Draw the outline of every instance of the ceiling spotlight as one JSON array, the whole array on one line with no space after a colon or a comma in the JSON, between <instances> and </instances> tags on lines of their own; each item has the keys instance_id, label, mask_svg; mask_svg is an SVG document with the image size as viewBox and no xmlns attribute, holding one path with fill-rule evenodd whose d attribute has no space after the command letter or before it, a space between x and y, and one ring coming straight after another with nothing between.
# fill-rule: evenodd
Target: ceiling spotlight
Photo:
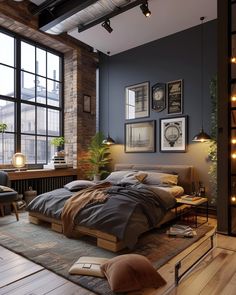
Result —
<instances>
[{"instance_id":1,"label":"ceiling spotlight","mask_svg":"<svg viewBox=\"0 0 236 295\"><path fill-rule=\"evenodd\" d=\"M151 16L151 12L148 7L148 3L147 0L145 4L144 2L141 6L140 4L140 10L141 8L142 12L145 16L146 17L150 17Z\"/></svg>"},{"instance_id":2,"label":"ceiling spotlight","mask_svg":"<svg viewBox=\"0 0 236 295\"><path fill-rule=\"evenodd\" d=\"M104 27L110 34L113 30L110 25L110 20L107 20L102 23L102 27Z\"/></svg>"}]
</instances>

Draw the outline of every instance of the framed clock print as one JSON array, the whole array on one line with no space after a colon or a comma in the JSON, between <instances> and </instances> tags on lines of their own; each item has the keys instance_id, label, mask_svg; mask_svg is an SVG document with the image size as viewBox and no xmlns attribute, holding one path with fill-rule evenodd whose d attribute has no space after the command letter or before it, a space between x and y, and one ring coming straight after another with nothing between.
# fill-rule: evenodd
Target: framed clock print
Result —
<instances>
[{"instance_id":1,"label":"framed clock print","mask_svg":"<svg viewBox=\"0 0 236 295\"><path fill-rule=\"evenodd\" d=\"M186 152L187 140L187 116L180 116L182 117L178 117L166 118L160 119L160 151L163 152Z\"/></svg>"}]
</instances>

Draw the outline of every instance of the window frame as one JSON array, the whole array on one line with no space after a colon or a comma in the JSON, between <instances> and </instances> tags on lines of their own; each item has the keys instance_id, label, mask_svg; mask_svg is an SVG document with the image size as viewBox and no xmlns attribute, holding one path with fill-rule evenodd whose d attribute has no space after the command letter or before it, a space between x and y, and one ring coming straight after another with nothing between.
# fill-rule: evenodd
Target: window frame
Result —
<instances>
[{"instance_id":1,"label":"window frame","mask_svg":"<svg viewBox=\"0 0 236 295\"><path fill-rule=\"evenodd\" d=\"M0 32L14 38L14 65L13 67L0 62L0 65L4 65L14 69L15 73L14 78L14 97L6 96L0 94L0 99L2 100L9 101L14 103L14 132L5 131L6 134L14 134L14 152L21 152L21 135L34 136L35 140L35 163L29 163L27 167L42 168L42 165L49 163L48 154L49 156L48 149L49 143L48 139L53 137L64 136L64 57L63 53L62 53L35 41L0 26ZM35 101L33 102L21 99L21 71L32 74L36 77L45 78L46 82L46 103L41 103L37 102L36 93L37 91L35 86ZM47 53L45 63L46 71L45 76L37 73L36 68L37 54L36 56L37 48L45 51L49 53L57 55L59 58L59 79L54 79L47 77ZM35 128L34 133L21 132L21 104L26 104L34 106L35 110ZM26 70L21 70L21 42L24 42L35 47L35 69L34 73ZM47 90L47 81L54 81L59 82L60 92L59 102L59 106L48 105ZM59 133L57 136L49 135L48 132L48 110L59 110ZM37 107L41 107L46 109L46 130L45 134L41 134L37 133ZM37 163L38 159L37 158L38 155L37 150L37 137L39 137L42 136L46 138L46 163ZM10 163L3 163L8 165Z\"/></svg>"}]
</instances>

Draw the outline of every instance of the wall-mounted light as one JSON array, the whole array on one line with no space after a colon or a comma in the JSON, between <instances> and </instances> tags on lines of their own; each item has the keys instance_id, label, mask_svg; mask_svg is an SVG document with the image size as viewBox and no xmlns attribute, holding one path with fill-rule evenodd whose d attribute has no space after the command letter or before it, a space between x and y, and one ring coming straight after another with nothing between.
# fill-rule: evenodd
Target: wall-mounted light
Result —
<instances>
[{"instance_id":1,"label":"wall-mounted light","mask_svg":"<svg viewBox=\"0 0 236 295\"><path fill-rule=\"evenodd\" d=\"M151 15L151 11L150 11L148 6L148 2L145 3L144 2L141 6L140 4L140 8L142 12L145 16L146 17L150 17Z\"/></svg>"},{"instance_id":2,"label":"wall-mounted light","mask_svg":"<svg viewBox=\"0 0 236 295\"><path fill-rule=\"evenodd\" d=\"M236 63L236 57L232 57L231 59L231 63Z\"/></svg>"},{"instance_id":3,"label":"wall-mounted light","mask_svg":"<svg viewBox=\"0 0 236 295\"><path fill-rule=\"evenodd\" d=\"M18 168L20 171L20 168L23 168L25 166L26 162L26 158L24 154L20 153L15 153L12 158L12 163L13 167Z\"/></svg>"},{"instance_id":4,"label":"wall-mounted light","mask_svg":"<svg viewBox=\"0 0 236 295\"><path fill-rule=\"evenodd\" d=\"M231 143L234 144L236 144L236 139L234 137L232 140L231 138Z\"/></svg>"},{"instance_id":5,"label":"wall-mounted light","mask_svg":"<svg viewBox=\"0 0 236 295\"><path fill-rule=\"evenodd\" d=\"M102 23L102 27L106 29L110 34L113 30L110 25L110 20L107 20Z\"/></svg>"}]
</instances>

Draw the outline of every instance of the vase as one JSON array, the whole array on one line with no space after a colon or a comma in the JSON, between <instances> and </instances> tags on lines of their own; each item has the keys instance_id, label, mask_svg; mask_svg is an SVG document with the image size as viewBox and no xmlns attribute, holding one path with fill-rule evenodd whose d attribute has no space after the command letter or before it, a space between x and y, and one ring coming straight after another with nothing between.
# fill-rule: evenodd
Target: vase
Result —
<instances>
[{"instance_id":1,"label":"vase","mask_svg":"<svg viewBox=\"0 0 236 295\"><path fill-rule=\"evenodd\" d=\"M94 175L93 178L94 182L97 182L101 180L101 175Z\"/></svg>"}]
</instances>

